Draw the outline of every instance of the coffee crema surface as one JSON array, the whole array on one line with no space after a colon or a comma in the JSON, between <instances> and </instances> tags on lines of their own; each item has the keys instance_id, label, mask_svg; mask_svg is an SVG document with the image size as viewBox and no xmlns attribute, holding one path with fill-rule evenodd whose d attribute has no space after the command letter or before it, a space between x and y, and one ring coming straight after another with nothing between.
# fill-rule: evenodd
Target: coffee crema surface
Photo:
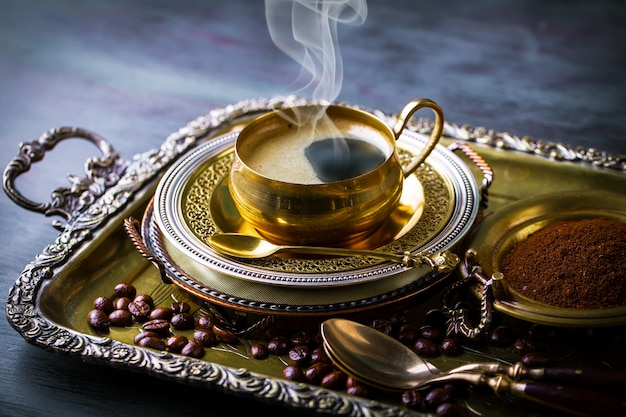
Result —
<instances>
[{"instance_id":1,"label":"coffee crema surface","mask_svg":"<svg viewBox=\"0 0 626 417\"><path fill-rule=\"evenodd\" d=\"M242 156L248 166L261 175L282 182L301 184L321 184L353 178L374 170L388 158L393 151L386 140L374 129L362 126L350 125L340 126L315 129L308 127L298 127L294 125L278 135L266 138L261 135L256 139L247 142Z\"/></svg>"}]
</instances>

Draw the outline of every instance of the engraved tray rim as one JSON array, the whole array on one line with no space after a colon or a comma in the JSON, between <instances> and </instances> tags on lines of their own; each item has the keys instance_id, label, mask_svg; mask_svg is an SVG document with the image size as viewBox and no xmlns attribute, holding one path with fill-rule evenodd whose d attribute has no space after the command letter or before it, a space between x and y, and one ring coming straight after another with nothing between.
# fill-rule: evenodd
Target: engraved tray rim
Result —
<instances>
[{"instance_id":1,"label":"engraved tray rim","mask_svg":"<svg viewBox=\"0 0 626 417\"><path fill-rule=\"evenodd\" d=\"M164 238L190 258L220 274L253 282L290 287L331 287L365 283L413 272L418 274L416 280L422 277L418 268L407 268L400 264L388 261L335 272L322 272L276 271L219 254L206 245L191 233L181 217L183 192L186 182L209 157L229 151L236 139L236 131L215 138L184 156L181 161L171 166L165 173L159 182L155 194L153 210L155 221ZM467 234L477 218L480 206L478 185L468 166L454 153L442 145L437 145L427 160L432 170L438 173L446 184L450 197L450 216L441 227L420 246L411 250L412 255L424 250L431 253L448 249L452 250ZM399 141L400 148L418 147L425 145L426 139L413 132L404 132Z\"/></svg>"},{"instance_id":2,"label":"engraved tray rim","mask_svg":"<svg viewBox=\"0 0 626 417\"><path fill-rule=\"evenodd\" d=\"M9 290L5 312L10 325L29 343L49 351L74 356L88 362L132 369L144 373L235 395L242 395L291 408L300 408L357 417L365 414L372 416L418 416L422 413L354 397L310 385L293 383L222 365L174 355L167 355L107 338L94 337L57 324L38 309L38 296L45 282L54 278L55 271L77 259L84 250L114 218L130 214L130 202L145 198L158 175L176 158L207 136L224 129L227 122L274 108L306 104L311 101L290 96L286 98L263 98L246 100L221 108L216 108L192 121L167 137L161 147L136 156L133 163L104 158L86 168L92 178L88 179L87 184L102 180L105 188L79 189L84 197L90 197L89 204L70 205L79 198L70 192L60 192L61 198L51 206L35 207L15 196L11 180L31 164L30 155L47 150L49 136L58 134L83 137L84 132L75 128L60 127L48 131L38 140L20 145L20 154L5 168L3 188L15 202L26 209L49 214L66 214L66 223L58 224L59 236L29 262ZM446 122L445 134L448 138L539 158L550 158L554 163L569 162L588 167L601 167L622 174L626 173L626 155L614 155L595 149L572 148L558 143L517 136L480 127L462 126ZM410 122L409 129L424 132L432 131L432 120L417 119ZM105 158L115 153L106 147ZM377 112L382 118L392 118L381 112Z\"/></svg>"}]
</instances>

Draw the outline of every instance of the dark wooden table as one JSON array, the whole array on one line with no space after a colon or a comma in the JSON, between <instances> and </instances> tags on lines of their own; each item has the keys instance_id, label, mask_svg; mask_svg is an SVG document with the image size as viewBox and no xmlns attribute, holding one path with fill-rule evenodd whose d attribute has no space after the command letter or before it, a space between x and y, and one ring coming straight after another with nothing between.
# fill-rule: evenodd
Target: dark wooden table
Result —
<instances>
[{"instance_id":1,"label":"dark wooden table","mask_svg":"<svg viewBox=\"0 0 626 417\"><path fill-rule=\"evenodd\" d=\"M125 159L160 145L169 134L211 109L246 99L291 94L299 85L293 84L300 67L273 44L266 26L263 3L209 0L155 1L0 0L0 143L3 168L17 153L19 143L33 141L45 131L56 126L80 126L104 136ZM340 44L344 67L343 87L337 100L394 113L414 97L428 97L442 104L449 122L479 126L550 141L626 155L626 59L625 9L621 1L422 1L371 0L364 25L340 27ZM125 371L86 363L32 347L2 319L0 329L0 416L67 416L124 415L134 416L239 415L247 411L294 415L291 411ZM23 269L56 235L50 219L17 206L3 194L0 198L0 293L6 294ZM51 155L18 180L18 187L32 200L49 201L51 189L67 185L67 174L80 175L91 146L65 141Z\"/></svg>"}]
</instances>

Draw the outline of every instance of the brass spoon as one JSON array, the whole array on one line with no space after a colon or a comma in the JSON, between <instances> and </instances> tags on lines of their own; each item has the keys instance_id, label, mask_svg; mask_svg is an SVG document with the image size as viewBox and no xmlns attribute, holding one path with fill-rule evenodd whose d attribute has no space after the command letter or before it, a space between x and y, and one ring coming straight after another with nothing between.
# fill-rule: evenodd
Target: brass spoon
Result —
<instances>
[{"instance_id":1,"label":"brass spoon","mask_svg":"<svg viewBox=\"0 0 626 417\"><path fill-rule=\"evenodd\" d=\"M445 372L439 372L436 367L418 356L414 351L395 339L370 327L345 319L331 318L321 324L321 334L325 350L337 368L365 383L387 390L410 390L426 388L438 382L460 380L479 386L489 386L496 394L507 393L561 410L584 416L600 415L616 417L626 415L626 400L600 392L577 387L547 384L542 382L517 382L504 373L490 373L476 369L459 371L460 368Z\"/></svg>"},{"instance_id":2,"label":"brass spoon","mask_svg":"<svg viewBox=\"0 0 626 417\"><path fill-rule=\"evenodd\" d=\"M300 246L277 245L257 236L234 233L218 233L209 237L208 243L211 248L220 253L240 258L255 259L267 257L279 253L296 253L314 255L349 256L358 256L371 257L400 263L408 267L412 267L424 264L429 266L433 271L445 273L450 272L456 267L460 260L458 256L451 252L446 250L432 254L423 253L413 254L409 252L398 254L373 250L364 250L336 247Z\"/></svg>"}]
</instances>

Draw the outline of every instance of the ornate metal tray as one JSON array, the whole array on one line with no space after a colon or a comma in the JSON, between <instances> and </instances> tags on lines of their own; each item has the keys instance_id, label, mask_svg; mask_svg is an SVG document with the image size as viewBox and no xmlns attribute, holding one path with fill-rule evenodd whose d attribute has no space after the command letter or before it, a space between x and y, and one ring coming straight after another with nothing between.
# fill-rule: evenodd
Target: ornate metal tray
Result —
<instances>
[{"instance_id":1,"label":"ornate metal tray","mask_svg":"<svg viewBox=\"0 0 626 417\"><path fill-rule=\"evenodd\" d=\"M213 110L167 137L161 147L135 156L132 161L121 160L109 143L97 135L84 130L64 127L51 130L32 142L20 145L19 153L4 170L3 185L7 195L22 207L47 215L60 215L64 221L54 221L60 235L26 265L9 292L6 304L7 320L26 341L49 351L77 357L84 361L135 370L150 375L235 395L243 395L263 401L327 415L360 416L419 416L425 414L402 407L397 397L383 397L372 400L349 396L342 392L285 380L280 376L284 364L279 357L261 361L251 359L248 351L253 339L243 339L239 346L213 349L201 360L135 346L132 340L138 329L134 327L115 329L105 336L94 332L85 319L95 297L112 292L112 286L122 281L131 282L141 291L151 293L157 302L175 299L184 300L190 295L162 282L160 273L136 251L123 226L124 220L130 217L142 218L164 170L180 157L212 138L237 129L251 117L271 108L307 104L306 100L290 98L250 100ZM560 144L543 142L488 130L447 123L445 145L461 141L476 148L500 178L489 190L489 204L486 214L508 203L538 194L575 189L600 189L623 192L626 185L626 161L623 156L610 155L596 150L572 149ZM62 140L79 137L92 142L102 151L102 157L87 161L83 178L71 178L71 187L54 190L52 203L41 204L25 198L15 187L15 180ZM624 369L623 332L617 332L597 343L582 343L568 346L557 365L577 364ZM486 415L514 417L528 415L529 410L521 404L512 404L510 399L491 396L482 392L473 393L464 401L477 412ZM462 356L437 358L432 361L443 370L476 359L494 359L506 362L516 361L514 354L504 349L468 349ZM411 307L418 316L441 302L441 290L433 288ZM430 120L420 119L413 122L409 129L426 134L432 127ZM534 415L550 415L534 408ZM543 172L541 179L528 173ZM394 118L377 111L381 118ZM475 177L483 175L477 168Z\"/></svg>"}]
</instances>

